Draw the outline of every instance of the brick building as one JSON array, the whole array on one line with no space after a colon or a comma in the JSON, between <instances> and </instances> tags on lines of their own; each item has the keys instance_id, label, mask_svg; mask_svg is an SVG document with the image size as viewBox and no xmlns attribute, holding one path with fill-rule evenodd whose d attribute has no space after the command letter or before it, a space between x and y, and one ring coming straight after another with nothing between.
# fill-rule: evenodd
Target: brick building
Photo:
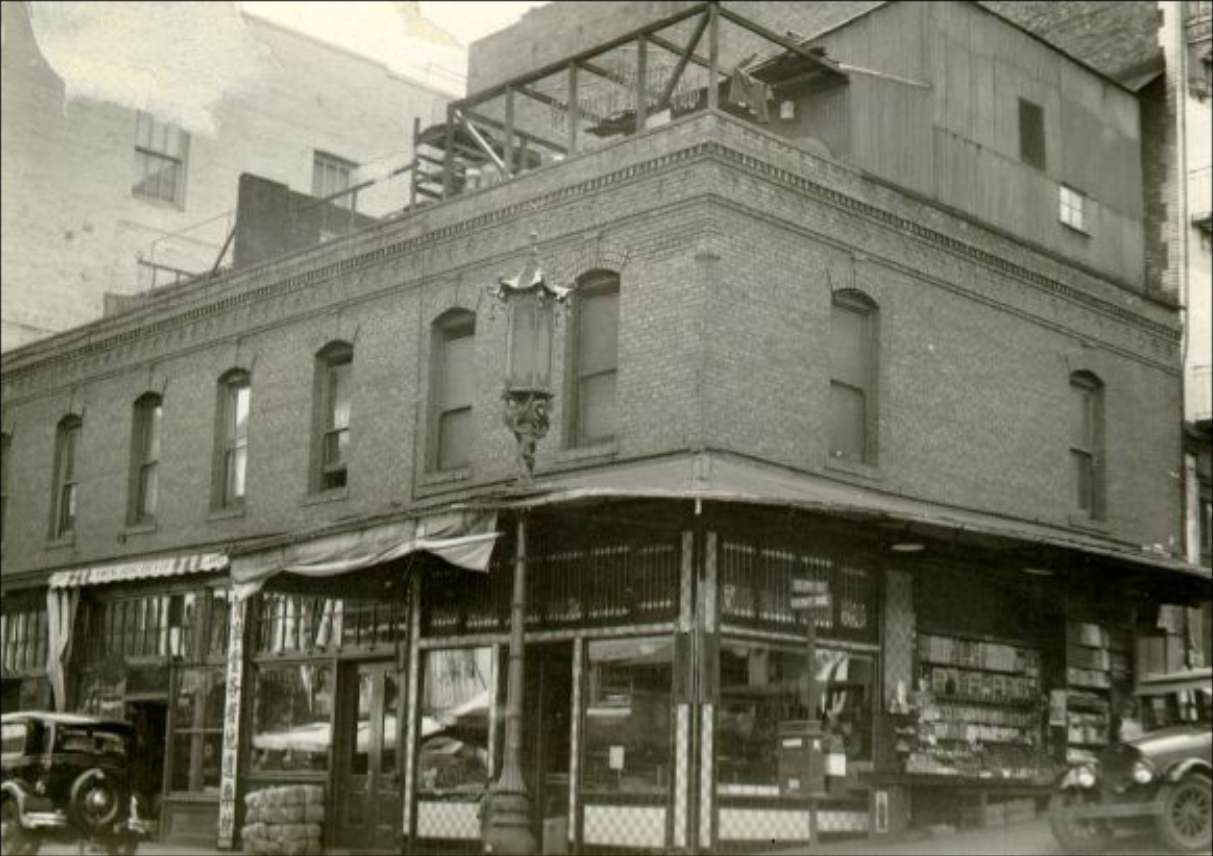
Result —
<instances>
[{"instance_id":1,"label":"brick building","mask_svg":"<svg viewBox=\"0 0 1213 856\"><path fill-rule=\"evenodd\" d=\"M501 768L512 577L519 553L527 572L524 764L536 838L548 847L730 850L810 839L807 786L789 774L783 739L808 719L828 728L829 774L812 818L823 838L975 816L977 805L1046 794L1055 766L1110 739L1119 700L1136 675L1179 664L1184 652L1179 606L1208 599L1209 575L1181 557L1181 329L1176 307L1147 288L1139 99L1134 93L979 4L887 4L842 19L797 22L814 39L797 44L722 5L665 7L642 28L480 78L481 91L450 106L444 125L424 134L416 189L442 198L354 233L150 295L120 314L12 352L3 367L5 707L43 704L128 715L167 747L157 791L166 838L261 838L241 813L247 793L301 783L324 788L326 844L389 849L404 839L469 847L479 837L478 800ZM506 320L485 291L527 261L532 232L546 279L574 292L551 340L551 433L539 444L533 486L517 488L514 440L500 424ZM790 595L801 580L829 591L811 664ZM542 22L568 14L556 3L526 16L514 37L543 47Z\"/></svg>"},{"instance_id":2,"label":"brick building","mask_svg":"<svg viewBox=\"0 0 1213 856\"><path fill-rule=\"evenodd\" d=\"M2 334L4 350L102 317L106 305L127 296L231 263L223 248L234 223L237 176L251 171L306 193L326 196L410 161L414 117L426 124L439 119L451 95L398 74L379 63L238 11L233 3L161 12L174 27L201 26L229 38L235 29L245 41L241 55L256 83L237 87L232 81L209 108L211 127L189 127L190 112L176 118L171 93L140 112L121 99L70 98L64 77L79 73L68 56L51 53L62 64L56 69L36 38L39 14L45 40L60 9L7 2L3 7L3 173ZM367 193L358 199L360 210L380 216L393 201ZM135 7L116 7L108 17L156 18ZM224 80L226 55L214 48L214 80ZM95 20L80 23L80 34L104 24ZM135 37L165 40L167 29ZM212 84L208 77L187 88L193 92ZM92 11L82 7L73 13L88 19ZM139 97L155 98L155 88Z\"/></svg>"}]
</instances>

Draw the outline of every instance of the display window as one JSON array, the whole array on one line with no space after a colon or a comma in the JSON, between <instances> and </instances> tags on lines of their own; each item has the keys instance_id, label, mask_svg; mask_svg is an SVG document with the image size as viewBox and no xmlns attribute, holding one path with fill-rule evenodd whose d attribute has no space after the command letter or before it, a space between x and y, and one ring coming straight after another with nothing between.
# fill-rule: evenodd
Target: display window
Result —
<instances>
[{"instance_id":1,"label":"display window","mask_svg":"<svg viewBox=\"0 0 1213 856\"><path fill-rule=\"evenodd\" d=\"M584 757L582 790L634 794L666 794L669 786L672 768L671 703L673 656L673 641L671 636L592 640L587 645L588 671L584 726Z\"/></svg>"},{"instance_id":2,"label":"display window","mask_svg":"<svg viewBox=\"0 0 1213 856\"><path fill-rule=\"evenodd\" d=\"M489 719L493 693L492 647L435 649L422 652L420 689L421 735L418 762L419 789L424 793L459 793L480 795L489 781Z\"/></svg>"},{"instance_id":3,"label":"display window","mask_svg":"<svg viewBox=\"0 0 1213 856\"><path fill-rule=\"evenodd\" d=\"M251 747L251 769L255 772L299 771L308 772L325 772L330 768L332 749L332 716L334 700L334 670L331 664L297 663L293 664L255 664L254 669L254 696Z\"/></svg>"},{"instance_id":4,"label":"display window","mask_svg":"<svg viewBox=\"0 0 1213 856\"><path fill-rule=\"evenodd\" d=\"M336 598L275 592L260 595L256 642L256 652L276 654L334 650L371 649L391 646L406 637L407 619L407 603L402 599Z\"/></svg>"},{"instance_id":5,"label":"display window","mask_svg":"<svg viewBox=\"0 0 1213 856\"><path fill-rule=\"evenodd\" d=\"M220 766L223 732L223 716L226 696L225 669L220 666L183 667L177 671L174 699L171 709L173 742L169 786L171 791L206 792L217 793L219 788Z\"/></svg>"},{"instance_id":6,"label":"display window","mask_svg":"<svg viewBox=\"0 0 1213 856\"><path fill-rule=\"evenodd\" d=\"M717 779L721 794L778 795L777 738L782 722L807 719L808 680L806 648L728 639L722 643L720 657L720 708L716 736L718 748ZM848 763L872 760L872 701L875 691L875 662L872 654L820 647L815 652L819 702L816 714L825 735L835 738L830 744L842 751Z\"/></svg>"}]
</instances>

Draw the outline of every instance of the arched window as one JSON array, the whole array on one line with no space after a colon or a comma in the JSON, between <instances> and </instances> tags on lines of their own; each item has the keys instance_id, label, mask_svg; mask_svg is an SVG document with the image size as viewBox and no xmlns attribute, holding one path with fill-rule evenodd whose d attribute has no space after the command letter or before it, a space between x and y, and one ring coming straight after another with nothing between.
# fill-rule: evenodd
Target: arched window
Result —
<instances>
[{"instance_id":1,"label":"arched window","mask_svg":"<svg viewBox=\"0 0 1213 856\"><path fill-rule=\"evenodd\" d=\"M620 282L618 274L608 271L593 271L578 279L573 306L574 323L568 406L570 443L576 447L611 440L616 434L616 394L618 366L618 339Z\"/></svg>"},{"instance_id":2,"label":"arched window","mask_svg":"<svg viewBox=\"0 0 1213 856\"><path fill-rule=\"evenodd\" d=\"M79 486L77 468L77 451L82 433L82 420L78 416L70 415L63 418L57 425L55 451L50 533L51 538L63 538L74 534L78 508Z\"/></svg>"},{"instance_id":3,"label":"arched window","mask_svg":"<svg viewBox=\"0 0 1213 856\"><path fill-rule=\"evenodd\" d=\"M246 491L246 475L248 452L248 429L251 404L251 388L249 374L242 369L233 369L224 374L218 382L217 414L212 492L212 507L216 509L237 509L243 505Z\"/></svg>"},{"instance_id":4,"label":"arched window","mask_svg":"<svg viewBox=\"0 0 1213 856\"><path fill-rule=\"evenodd\" d=\"M351 393L353 349L349 343L337 341L327 345L316 354L314 391L312 472L310 482L314 492L346 487L347 483L347 467L350 439Z\"/></svg>"},{"instance_id":5,"label":"arched window","mask_svg":"<svg viewBox=\"0 0 1213 856\"><path fill-rule=\"evenodd\" d=\"M473 432L472 427L475 380L474 367L475 314L465 310L451 310L434 322L431 332L430 417L429 469L447 471L467 467L471 459Z\"/></svg>"},{"instance_id":6,"label":"arched window","mask_svg":"<svg viewBox=\"0 0 1213 856\"><path fill-rule=\"evenodd\" d=\"M828 431L830 458L875 465L877 456L877 416L876 399L878 310L876 304L860 292L847 290L835 293L831 308L829 346L830 370L829 424Z\"/></svg>"},{"instance_id":7,"label":"arched window","mask_svg":"<svg viewBox=\"0 0 1213 856\"><path fill-rule=\"evenodd\" d=\"M1080 371L1070 375L1070 402L1069 455L1070 459L1072 502L1075 510L1094 519L1102 519L1104 515L1104 418L1103 383L1092 372Z\"/></svg>"},{"instance_id":8,"label":"arched window","mask_svg":"<svg viewBox=\"0 0 1213 856\"><path fill-rule=\"evenodd\" d=\"M158 502L158 494L161 426L162 416L162 397L153 393L147 393L136 400L133 410L132 430L130 488L130 503L128 511L128 523L132 525L151 524L155 522Z\"/></svg>"}]
</instances>

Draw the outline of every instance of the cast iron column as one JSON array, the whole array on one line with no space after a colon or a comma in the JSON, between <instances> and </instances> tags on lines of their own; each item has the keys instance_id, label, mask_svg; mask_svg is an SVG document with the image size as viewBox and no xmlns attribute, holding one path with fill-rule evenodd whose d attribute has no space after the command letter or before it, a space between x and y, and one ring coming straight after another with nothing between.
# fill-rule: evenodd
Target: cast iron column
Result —
<instances>
[{"instance_id":1,"label":"cast iron column","mask_svg":"<svg viewBox=\"0 0 1213 856\"><path fill-rule=\"evenodd\" d=\"M525 575L526 569L525 520L520 510L517 520L517 536L511 614L505 745L502 771L491 795L490 815L484 841L486 850L495 853L528 854L537 852L536 843L531 831L529 799L521 772L522 716L524 661L523 637L526 603Z\"/></svg>"}]
</instances>

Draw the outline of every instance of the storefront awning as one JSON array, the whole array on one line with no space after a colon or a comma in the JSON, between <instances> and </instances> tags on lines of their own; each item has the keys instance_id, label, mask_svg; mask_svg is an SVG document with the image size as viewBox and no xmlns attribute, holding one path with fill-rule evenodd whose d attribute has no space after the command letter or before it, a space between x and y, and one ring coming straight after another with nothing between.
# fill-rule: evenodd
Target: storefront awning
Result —
<instances>
[{"instance_id":1,"label":"storefront awning","mask_svg":"<svg viewBox=\"0 0 1213 856\"><path fill-rule=\"evenodd\" d=\"M458 567L479 572L486 572L496 537L496 513L491 511L452 511L421 518L402 520L319 537L233 557L231 573L237 599L244 599L258 591L269 578L282 572L314 577L330 577L382 564L418 552L431 553Z\"/></svg>"},{"instance_id":2,"label":"storefront awning","mask_svg":"<svg viewBox=\"0 0 1213 856\"><path fill-rule=\"evenodd\" d=\"M178 576L208 571L221 570L228 565L228 557L223 553L202 553L150 559L132 560L56 572L50 578L48 585L49 589L59 589Z\"/></svg>"}]
</instances>

